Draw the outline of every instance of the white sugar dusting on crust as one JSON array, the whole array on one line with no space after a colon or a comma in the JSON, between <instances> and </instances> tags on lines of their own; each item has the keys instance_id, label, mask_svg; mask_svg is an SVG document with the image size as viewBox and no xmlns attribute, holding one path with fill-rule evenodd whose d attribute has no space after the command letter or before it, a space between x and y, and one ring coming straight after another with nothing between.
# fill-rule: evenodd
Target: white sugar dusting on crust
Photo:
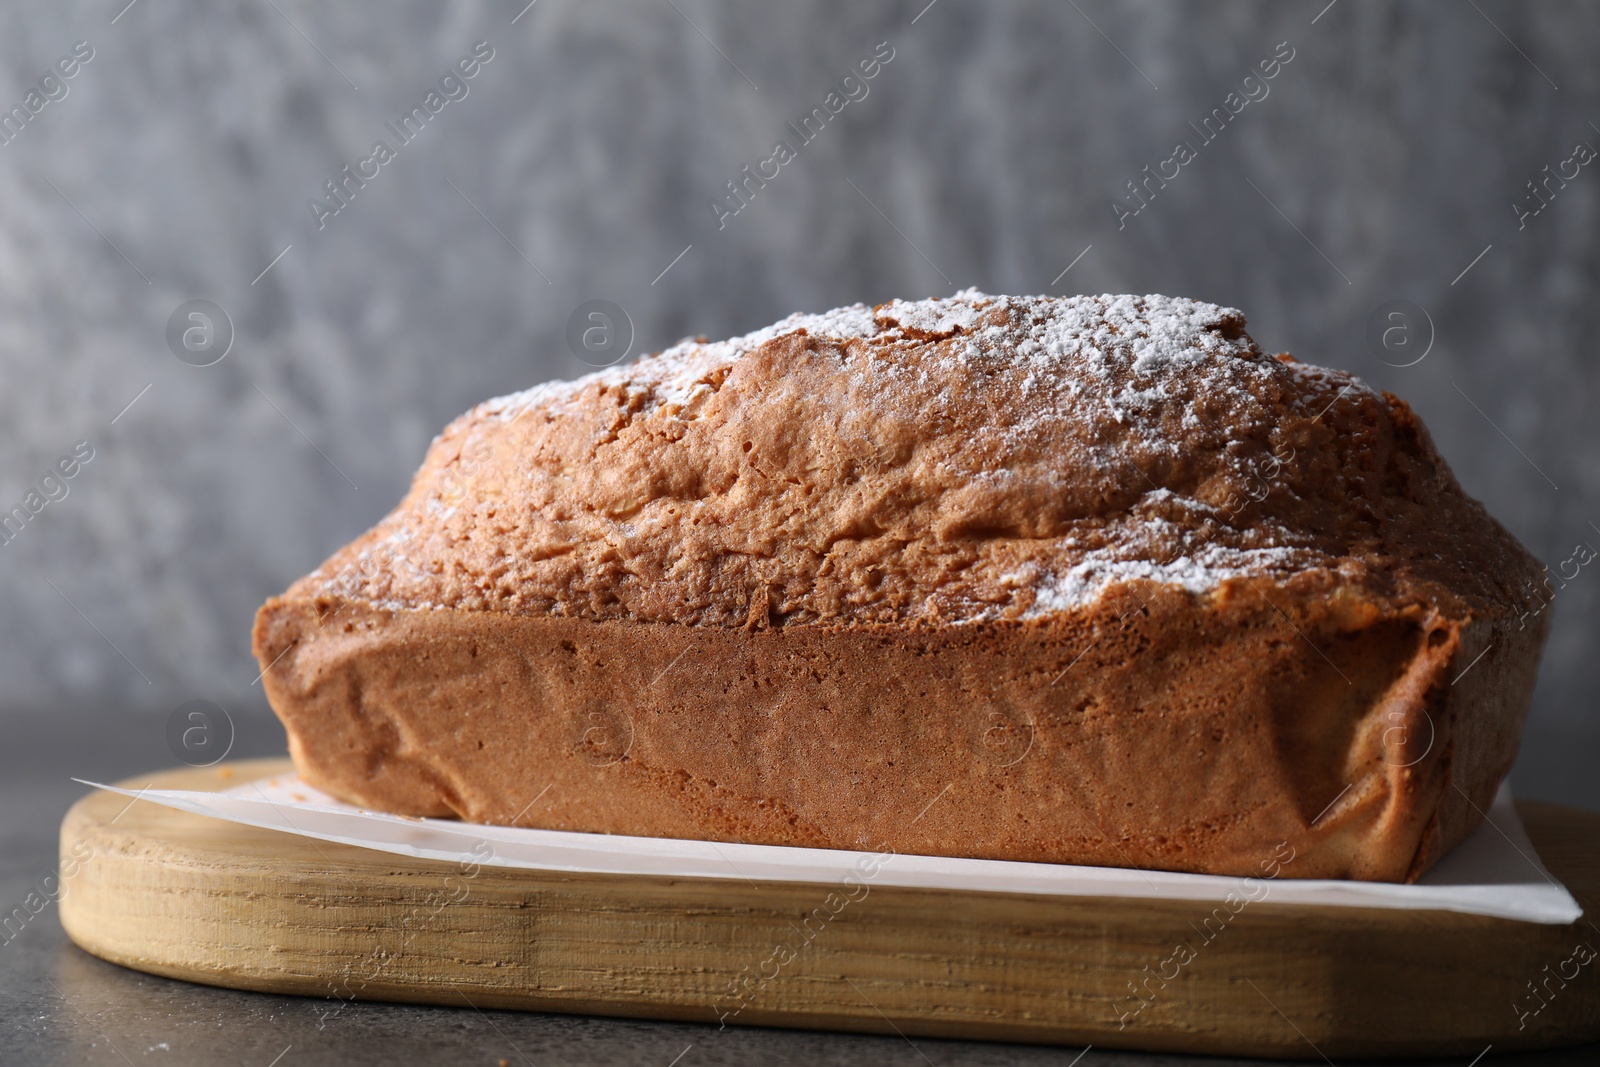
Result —
<instances>
[{"instance_id":1,"label":"white sugar dusting on crust","mask_svg":"<svg viewBox=\"0 0 1600 1067\"><path fill-rule=\"evenodd\" d=\"M1289 548L1236 549L1212 544L1193 552L1160 562L1143 559L1118 558L1116 554L1093 553L1060 574L1046 574L1034 583L1035 601L1021 616L1033 618L1087 606L1116 584L1143 581L1179 587L1196 596L1209 593L1228 580L1257 578L1274 574L1286 574L1312 566L1330 564L1313 553Z\"/></svg>"},{"instance_id":2,"label":"white sugar dusting on crust","mask_svg":"<svg viewBox=\"0 0 1600 1067\"><path fill-rule=\"evenodd\" d=\"M811 335L840 341L877 336L879 330L871 308L859 303L819 314L794 314L768 327L729 340L712 342L687 339L657 354L623 366L607 368L573 380L544 383L524 391L488 400L475 409L474 414L514 419L533 407L548 403L555 410L593 384L643 389L653 394L655 403L647 406L684 405L700 384L719 370L773 339L802 331Z\"/></svg>"},{"instance_id":3,"label":"white sugar dusting on crust","mask_svg":"<svg viewBox=\"0 0 1600 1067\"><path fill-rule=\"evenodd\" d=\"M1089 374L1109 381L1114 372L1129 368L1141 378L1158 379L1224 354L1263 359L1247 340L1229 340L1218 329L1230 325L1242 330L1243 314L1237 310L1178 297L1113 295L1062 298L993 296L969 288L948 298L912 302L896 300L873 309L859 303L819 314L794 314L770 326L726 341L687 340L635 363L601 370L574 380L551 382L482 403L473 414L513 419L534 406L546 406L554 413L594 383L649 394L646 410L666 404L684 404L702 381L773 339L799 332L833 340L968 336L961 358L1031 363L1044 371L1066 359L1082 363ZM1163 395L1158 382L1147 389L1123 388L1114 407L1119 421L1129 421L1136 409ZM1007 326L979 326L989 309L1004 309L1014 320Z\"/></svg>"},{"instance_id":4,"label":"white sugar dusting on crust","mask_svg":"<svg viewBox=\"0 0 1600 1067\"><path fill-rule=\"evenodd\" d=\"M977 323L982 307L993 303L995 299L974 289L967 289L948 299L912 302L895 300L876 309L877 318L897 325L905 330L932 335L946 335L957 332L970 331Z\"/></svg>"}]
</instances>

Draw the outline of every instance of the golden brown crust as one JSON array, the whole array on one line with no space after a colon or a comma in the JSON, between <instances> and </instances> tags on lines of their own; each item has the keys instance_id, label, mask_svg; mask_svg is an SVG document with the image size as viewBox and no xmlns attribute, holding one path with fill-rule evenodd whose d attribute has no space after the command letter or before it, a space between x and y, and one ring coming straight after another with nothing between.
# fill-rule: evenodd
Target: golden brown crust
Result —
<instances>
[{"instance_id":1,"label":"golden brown crust","mask_svg":"<svg viewBox=\"0 0 1600 1067\"><path fill-rule=\"evenodd\" d=\"M1109 577L1164 574L1198 588L1234 571L1281 577L1315 568L1340 570L1378 595L1473 605L1514 599L1533 574L1527 555L1462 492L1408 407L1346 375L1262 355L1234 310L1160 298L1021 299L969 297L821 316L720 345L690 343L637 364L478 406L441 434L397 510L293 588L294 595L338 595L395 607L449 607L527 614L741 626L764 608L774 623L911 620L946 622L1019 617L1090 599Z\"/></svg>"},{"instance_id":2,"label":"golden brown crust","mask_svg":"<svg viewBox=\"0 0 1600 1067\"><path fill-rule=\"evenodd\" d=\"M1506 629L1456 688L1448 683L1491 639L1489 626L1459 628L1432 617L1363 621L1277 587L1258 590L1237 581L1202 614L1184 592L1154 585L1126 586L1090 609L1045 620L954 628L870 624L842 629L799 626L760 631L458 611L416 612L278 599L264 607L256 632L259 655L285 658L268 675L269 693L289 729L294 758L309 782L352 802L388 811L577 830L1259 875L1276 858L1287 877L1413 878L1475 825L1512 760L1540 634Z\"/></svg>"},{"instance_id":3,"label":"golden brown crust","mask_svg":"<svg viewBox=\"0 0 1600 1067\"><path fill-rule=\"evenodd\" d=\"M967 292L951 299L795 319L733 343L692 342L636 364L479 406L438 437L400 508L260 612L255 648L302 774L336 795L391 810L504 822L553 782L520 823L576 829L1252 874L1287 841L1293 877L1414 878L1476 824L1512 758L1544 631L1522 625L1541 572L1528 554L1459 487L1408 406L1345 375L1261 354L1234 310L1162 298L993 298Z\"/></svg>"}]
</instances>

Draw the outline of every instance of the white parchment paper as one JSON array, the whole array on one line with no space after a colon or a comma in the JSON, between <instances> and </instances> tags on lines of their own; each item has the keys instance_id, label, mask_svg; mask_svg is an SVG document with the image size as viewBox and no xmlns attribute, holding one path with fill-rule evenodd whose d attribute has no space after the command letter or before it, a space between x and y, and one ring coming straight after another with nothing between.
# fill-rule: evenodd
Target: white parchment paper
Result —
<instances>
[{"instance_id":1,"label":"white parchment paper","mask_svg":"<svg viewBox=\"0 0 1600 1067\"><path fill-rule=\"evenodd\" d=\"M1576 900L1543 866L1525 832L1507 787L1503 785L1483 825L1415 884L1218 876L1113 868L907 855L539 830L395 816L348 806L287 775L211 792L119 789L90 782L84 784L204 816L320 839L415 857L496 867L591 873L839 884L849 873L870 870L872 884L998 892L1223 902L1229 898L1280 903L1455 911L1544 924L1570 924L1583 914Z\"/></svg>"}]
</instances>

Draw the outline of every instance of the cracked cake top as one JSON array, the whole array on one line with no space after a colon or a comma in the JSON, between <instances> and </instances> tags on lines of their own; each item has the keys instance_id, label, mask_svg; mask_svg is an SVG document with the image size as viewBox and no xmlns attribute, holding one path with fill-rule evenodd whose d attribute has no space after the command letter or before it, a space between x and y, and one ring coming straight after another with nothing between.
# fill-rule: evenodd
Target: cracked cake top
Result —
<instances>
[{"instance_id":1,"label":"cracked cake top","mask_svg":"<svg viewBox=\"0 0 1600 1067\"><path fill-rule=\"evenodd\" d=\"M724 626L1026 620L1081 607L1122 582L1156 582L1210 597L1240 582L1354 590L1369 598L1473 613L1529 603L1539 566L1458 484L1409 407L1349 375L1262 353L1237 310L1165 296L1004 297L967 290L949 298L802 314L727 342L691 340L630 364L488 401L457 419L434 441L405 499L387 518L292 587L289 596L353 600L393 609L455 609Z\"/></svg>"}]
</instances>

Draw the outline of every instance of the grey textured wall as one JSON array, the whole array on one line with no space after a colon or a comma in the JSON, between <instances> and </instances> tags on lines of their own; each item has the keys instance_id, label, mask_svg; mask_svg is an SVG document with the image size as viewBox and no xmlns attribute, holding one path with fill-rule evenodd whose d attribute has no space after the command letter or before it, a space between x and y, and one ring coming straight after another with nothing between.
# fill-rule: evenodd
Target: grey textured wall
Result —
<instances>
[{"instance_id":1,"label":"grey textured wall","mask_svg":"<svg viewBox=\"0 0 1600 1067\"><path fill-rule=\"evenodd\" d=\"M1262 345L1354 371L1414 402L1467 487L1557 571L1580 540L1600 544L1600 460L1595 441L1599 165L1577 162L1576 144L1600 145L1600 6L1589 4L1019 2L731 4L689 0L404 4L255 1L11 4L0 15L0 105L29 115L0 151L0 509L14 506L80 440L94 456L0 553L0 707L22 734L121 731L135 751L181 700L206 697L231 710L245 751L279 747L247 649L253 609L393 505L434 431L477 399L585 370L564 341L568 315L586 299L612 299L632 316L639 350L756 328L790 312L978 287L995 292L1167 292L1240 306ZM1594 779L1598 565L1565 582L1516 785L1525 793L1600 803ZM815 106L882 41L894 57L744 209L720 221L708 201ZM192 298L217 302L236 327L231 352L209 368L181 363L166 343L168 316ZM482 40L494 55L407 145L387 129ZM308 201L382 138L396 153L322 228ZM1433 347L1410 367L1429 327L1416 313L1412 348L1387 351L1366 340L1374 309L1403 298L1427 311ZM1136 215L1125 183L1163 165L1181 140L1197 151ZM1193 129L1233 92L1255 96L1209 144ZM27 95L80 40L94 51L73 77ZM1269 82L1243 82L1259 62L1293 52ZM1528 184L1566 172L1533 201Z\"/></svg>"}]
</instances>

